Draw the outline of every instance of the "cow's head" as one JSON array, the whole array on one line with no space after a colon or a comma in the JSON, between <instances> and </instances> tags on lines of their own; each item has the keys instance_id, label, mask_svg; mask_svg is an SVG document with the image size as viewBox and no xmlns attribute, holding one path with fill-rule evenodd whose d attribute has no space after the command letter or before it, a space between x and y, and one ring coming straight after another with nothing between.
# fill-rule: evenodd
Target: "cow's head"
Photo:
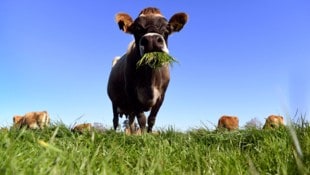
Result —
<instances>
[{"instance_id":1,"label":"cow's head","mask_svg":"<svg viewBox=\"0 0 310 175\"><path fill-rule=\"evenodd\" d=\"M20 123L23 118L23 116L14 116L13 119L13 123L16 124Z\"/></svg>"},{"instance_id":2,"label":"cow's head","mask_svg":"<svg viewBox=\"0 0 310 175\"><path fill-rule=\"evenodd\" d=\"M168 37L171 33L180 31L183 27L187 21L188 17L186 13L177 13L172 16L169 21L165 18L157 8L150 7L142 10L137 18L134 21L128 14L124 13L118 13L116 16L116 21L118 24L120 29L127 33L134 35L136 47L138 46L141 57L144 53L153 52L164 52L168 53L167 42Z\"/></svg>"},{"instance_id":3,"label":"cow's head","mask_svg":"<svg viewBox=\"0 0 310 175\"><path fill-rule=\"evenodd\" d=\"M13 126L17 128L21 127L24 119L24 116L20 116L16 115L17 116L13 116Z\"/></svg>"}]
</instances>

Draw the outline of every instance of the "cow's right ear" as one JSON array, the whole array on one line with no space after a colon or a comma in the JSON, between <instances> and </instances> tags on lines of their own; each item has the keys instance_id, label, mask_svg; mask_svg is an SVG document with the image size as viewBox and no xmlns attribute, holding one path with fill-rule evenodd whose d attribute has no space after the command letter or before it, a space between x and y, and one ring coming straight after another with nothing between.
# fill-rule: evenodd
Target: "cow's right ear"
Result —
<instances>
[{"instance_id":1,"label":"cow's right ear","mask_svg":"<svg viewBox=\"0 0 310 175\"><path fill-rule=\"evenodd\" d=\"M117 23L119 26L120 30L122 30L127 33L132 33L129 31L129 27L132 25L133 21L132 19L128 14L124 13L118 13L115 18Z\"/></svg>"}]
</instances>

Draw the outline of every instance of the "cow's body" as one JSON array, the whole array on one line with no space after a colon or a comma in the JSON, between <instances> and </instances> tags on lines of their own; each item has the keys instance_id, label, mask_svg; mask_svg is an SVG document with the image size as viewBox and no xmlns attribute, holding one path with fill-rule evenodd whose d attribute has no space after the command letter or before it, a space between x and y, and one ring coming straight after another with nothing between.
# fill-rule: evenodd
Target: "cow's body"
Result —
<instances>
[{"instance_id":1,"label":"cow's body","mask_svg":"<svg viewBox=\"0 0 310 175\"><path fill-rule=\"evenodd\" d=\"M227 116L225 115L221 117L218 122L218 129L225 129L229 130L229 131L238 129L239 125L239 121L238 117L234 116Z\"/></svg>"},{"instance_id":2,"label":"cow's body","mask_svg":"<svg viewBox=\"0 0 310 175\"><path fill-rule=\"evenodd\" d=\"M265 125L264 123L263 129L277 128L284 125L284 121L283 116L277 115L270 115L266 120Z\"/></svg>"},{"instance_id":3,"label":"cow's body","mask_svg":"<svg viewBox=\"0 0 310 175\"><path fill-rule=\"evenodd\" d=\"M108 83L108 94L112 102L113 114L113 119L114 129L118 128L118 117L124 115L129 116L129 124L132 130L134 129L133 124L136 116L142 132L146 127L146 117L144 114L145 111L151 111L148 120L148 132L151 132L158 112L163 102L170 78L169 67L167 64L157 68L152 68L146 65L140 67L136 67L137 62L141 59L144 53L153 52L164 52L168 53L167 44L168 35L173 32L181 30L187 20L187 15L184 13L175 14L168 22L161 14L159 10L155 8L147 8L142 10L138 18L133 21L129 15L124 13L120 13L116 15L116 20L121 30L127 33L133 34L135 39L130 45L126 53L120 58L114 60Z\"/></svg>"},{"instance_id":4,"label":"cow's body","mask_svg":"<svg viewBox=\"0 0 310 175\"><path fill-rule=\"evenodd\" d=\"M47 112L48 111L42 111L40 112L29 112L27 113L23 116L14 116L13 119L14 126L18 128L25 127L32 129L38 129L38 128L42 129L45 127L49 126L50 122L50 118Z\"/></svg>"}]
</instances>

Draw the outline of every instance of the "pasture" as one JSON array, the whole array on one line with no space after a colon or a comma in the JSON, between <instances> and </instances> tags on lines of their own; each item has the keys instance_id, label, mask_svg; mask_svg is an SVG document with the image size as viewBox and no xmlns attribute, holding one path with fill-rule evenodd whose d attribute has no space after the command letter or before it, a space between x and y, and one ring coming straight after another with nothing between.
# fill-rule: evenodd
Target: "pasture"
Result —
<instances>
[{"instance_id":1,"label":"pasture","mask_svg":"<svg viewBox=\"0 0 310 175\"><path fill-rule=\"evenodd\" d=\"M128 136L123 133L110 130L104 132L94 131L82 134L72 133L63 123L54 123L51 127L40 130L34 130L0 129L0 174L106 174L228 174L310 174L310 125L304 121L292 124L297 136L303 156L300 157L288 128L282 128L274 130L268 130L248 129L231 132L210 131L202 127L184 132L176 131L172 128L162 130L159 135L149 134Z\"/></svg>"}]
</instances>

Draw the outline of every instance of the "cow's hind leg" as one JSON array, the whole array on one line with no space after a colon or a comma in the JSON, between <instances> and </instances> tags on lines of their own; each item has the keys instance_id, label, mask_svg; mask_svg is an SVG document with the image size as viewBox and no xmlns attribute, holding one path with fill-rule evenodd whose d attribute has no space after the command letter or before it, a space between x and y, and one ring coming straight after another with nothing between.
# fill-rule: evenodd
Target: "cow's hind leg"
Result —
<instances>
[{"instance_id":1,"label":"cow's hind leg","mask_svg":"<svg viewBox=\"0 0 310 175\"><path fill-rule=\"evenodd\" d=\"M113 122L114 130L116 130L119 124L119 118L117 110L117 106L113 104L112 106L113 112Z\"/></svg>"}]
</instances>

